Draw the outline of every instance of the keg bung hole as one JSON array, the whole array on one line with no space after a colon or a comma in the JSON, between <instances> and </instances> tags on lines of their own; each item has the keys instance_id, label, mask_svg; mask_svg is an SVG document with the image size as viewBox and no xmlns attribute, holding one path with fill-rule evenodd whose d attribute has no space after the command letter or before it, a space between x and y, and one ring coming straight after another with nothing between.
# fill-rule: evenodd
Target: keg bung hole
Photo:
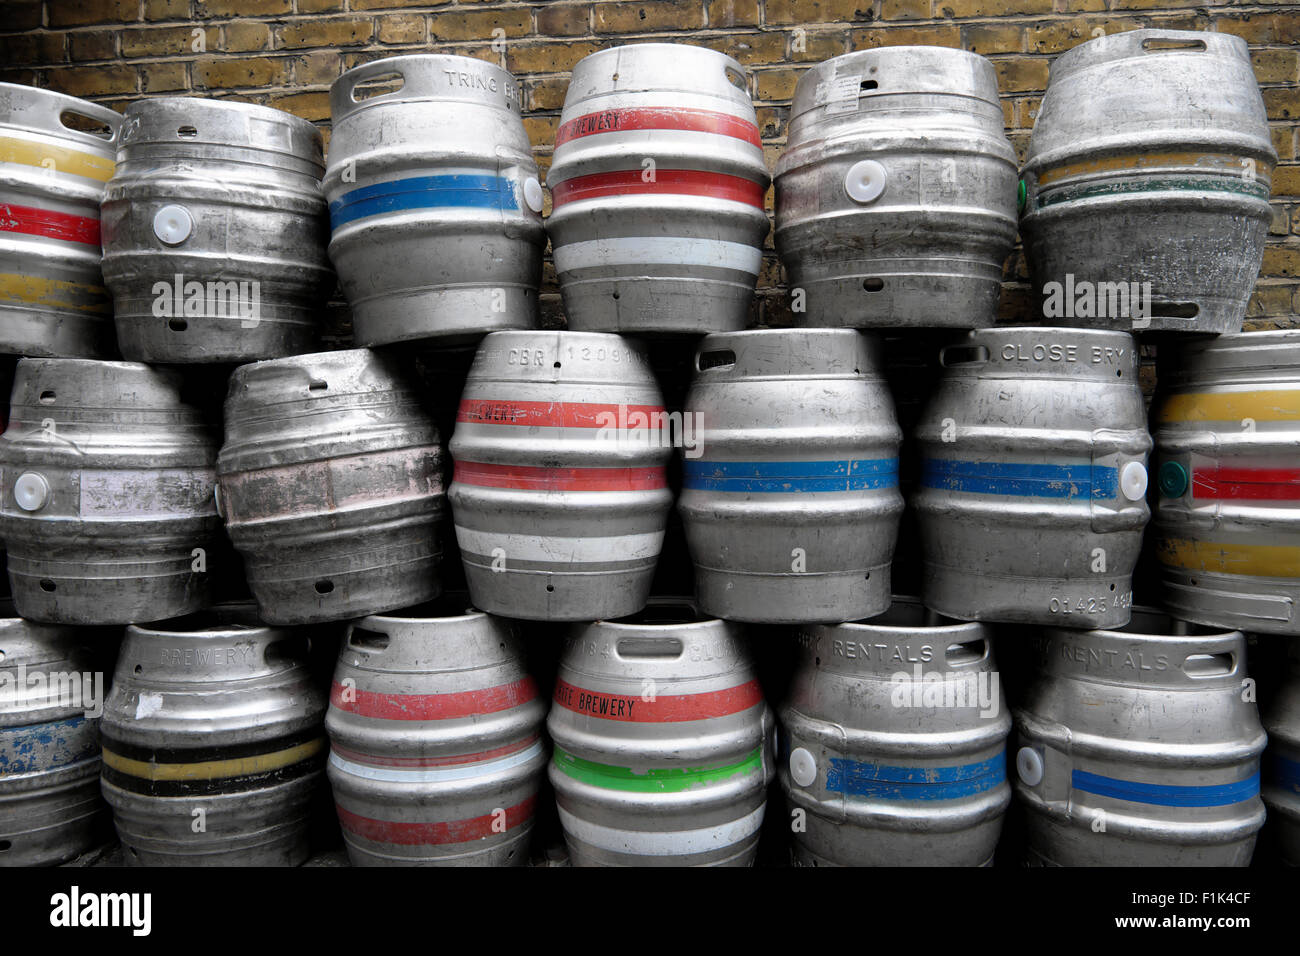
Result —
<instances>
[{"instance_id":1,"label":"keg bung hole","mask_svg":"<svg viewBox=\"0 0 1300 956\"><path fill-rule=\"evenodd\" d=\"M878 82L874 80L863 80L860 84L860 91L868 91L878 89Z\"/></svg>"},{"instance_id":2,"label":"keg bung hole","mask_svg":"<svg viewBox=\"0 0 1300 956\"><path fill-rule=\"evenodd\" d=\"M41 579L38 584L44 592L55 592L57 585L53 580L47 579Z\"/></svg>"},{"instance_id":3,"label":"keg bung hole","mask_svg":"<svg viewBox=\"0 0 1300 956\"><path fill-rule=\"evenodd\" d=\"M56 400L56 393L52 390L45 390L40 393L39 400L42 404L53 404Z\"/></svg>"},{"instance_id":4,"label":"keg bung hole","mask_svg":"<svg viewBox=\"0 0 1300 956\"><path fill-rule=\"evenodd\" d=\"M1200 314L1200 306L1194 302L1163 302L1152 304L1152 311L1156 317L1164 319L1194 319Z\"/></svg>"},{"instance_id":5,"label":"keg bung hole","mask_svg":"<svg viewBox=\"0 0 1300 956\"><path fill-rule=\"evenodd\" d=\"M864 576L864 580L869 580L871 575L870 571L866 572Z\"/></svg>"},{"instance_id":6,"label":"keg bung hole","mask_svg":"<svg viewBox=\"0 0 1300 956\"><path fill-rule=\"evenodd\" d=\"M617 290L612 293L612 297L615 301L620 299L620 294Z\"/></svg>"},{"instance_id":7,"label":"keg bung hole","mask_svg":"<svg viewBox=\"0 0 1300 956\"><path fill-rule=\"evenodd\" d=\"M734 351L730 350L715 350L701 353L697 357L697 371L704 371L716 368L721 368L734 366L736 359Z\"/></svg>"},{"instance_id":8,"label":"keg bung hole","mask_svg":"<svg viewBox=\"0 0 1300 956\"><path fill-rule=\"evenodd\" d=\"M134 668L133 673L136 675L141 675L143 671L142 665L137 664Z\"/></svg>"},{"instance_id":9,"label":"keg bung hole","mask_svg":"<svg viewBox=\"0 0 1300 956\"><path fill-rule=\"evenodd\" d=\"M320 380L312 380L309 385L309 391L324 391L328 389L328 383Z\"/></svg>"},{"instance_id":10,"label":"keg bung hole","mask_svg":"<svg viewBox=\"0 0 1300 956\"><path fill-rule=\"evenodd\" d=\"M188 125L177 128L177 138L192 139L197 137L197 131L196 127Z\"/></svg>"},{"instance_id":11,"label":"keg bung hole","mask_svg":"<svg viewBox=\"0 0 1300 956\"><path fill-rule=\"evenodd\" d=\"M556 361L552 364L554 368L558 369L562 367L562 363L560 361Z\"/></svg>"},{"instance_id":12,"label":"keg bung hole","mask_svg":"<svg viewBox=\"0 0 1300 956\"><path fill-rule=\"evenodd\" d=\"M390 640L389 636L384 633L358 627L352 630L349 640L351 646L367 650L380 651L384 650L389 646Z\"/></svg>"},{"instance_id":13,"label":"keg bung hole","mask_svg":"<svg viewBox=\"0 0 1300 956\"><path fill-rule=\"evenodd\" d=\"M546 591L549 592L554 592L555 589L553 585L547 583L546 587Z\"/></svg>"},{"instance_id":14,"label":"keg bung hole","mask_svg":"<svg viewBox=\"0 0 1300 956\"><path fill-rule=\"evenodd\" d=\"M0 840L0 852L8 851L12 846L12 842L7 840Z\"/></svg>"},{"instance_id":15,"label":"keg bung hole","mask_svg":"<svg viewBox=\"0 0 1300 956\"><path fill-rule=\"evenodd\" d=\"M1142 41L1142 50L1150 52L1177 50L1188 51L1204 51L1208 49L1205 42L1201 40L1191 40L1168 38L1151 38Z\"/></svg>"},{"instance_id":16,"label":"keg bung hole","mask_svg":"<svg viewBox=\"0 0 1300 956\"><path fill-rule=\"evenodd\" d=\"M877 278L870 278L863 281L863 289L868 292L876 292L881 291L884 287L884 280Z\"/></svg>"},{"instance_id":17,"label":"keg bung hole","mask_svg":"<svg viewBox=\"0 0 1300 956\"><path fill-rule=\"evenodd\" d=\"M1123 373L1122 370L1117 370L1117 377L1122 377Z\"/></svg>"},{"instance_id":18,"label":"keg bung hole","mask_svg":"<svg viewBox=\"0 0 1300 956\"><path fill-rule=\"evenodd\" d=\"M352 102L360 102L367 99L395 92L404 86L404 79L401 74L394 72L390 72L362 80L355 84L351 92Z\"/></svg>"},{"instance_id":19,"label":"keg bung hole","mask_svg":"<svg viewBox=\"0 0 1300 956\"><path fill-rule=\"evenodd\" d=\"M60 115L60 121L62 125L72 130L89 134L104 139L112 139L113 135L112 129L103 121L71 110L65 110Z\"/></svg>"},{"instance_id":20,"label":"keg bung hole","mask_svg":"<svg viewBox=\"0 0 1300 956\"><path fill-rule=\"evenodd\" d=\"M187 330L188 326L187 321L181 318L171 318L168 322L168 326L172 331L181 332Z\"/></svg>"},{"instance_id":21,"label":"keg bung hole","mask_svg":"<svg viewBox=\"0 0 1300 956\"><path fill-rule=\"evenodd\" d=\"M325 579L317 580L314 586L317 593L323 595L329 594L335 589L332 581Z\"/></svg>"}]
</instances>

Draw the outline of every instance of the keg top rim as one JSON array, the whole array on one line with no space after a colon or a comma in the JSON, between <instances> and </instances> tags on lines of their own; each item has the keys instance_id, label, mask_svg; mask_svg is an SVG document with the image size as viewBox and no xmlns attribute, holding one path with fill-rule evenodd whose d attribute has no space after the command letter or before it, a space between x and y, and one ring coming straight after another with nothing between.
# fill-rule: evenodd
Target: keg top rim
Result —
<instances>
[{"instance_id":1,"label":"keg top rim","mask_svg":"<svg viewBox=\"0 0 1300 956\"><path fill-rule=\"evenodd\" d=\"M148 113L170 107L181 107L248 115L261 115L299 128L298 132L319 137L320 133L314 123L281 109L265 105L230 99L216 99L199 96L185 96L174 95L154 97L134 101L128 105L124 115L127 119L141 112Z\"/></svg>"},{"instance_id":2,"label":"keg top rim","mask_svg":"<svg viewBox=\"0 0 1300 956\"><path fill-rule=\"evenodd\" d=\"M1062 54L1050 65L1049 88L1052 79L1058 79L1064 74L1090 66L1095 66L1132 55L1121 52L1127 48L1136 48L1138 54L1145 53L1144 44L1153 39L1165 39L1175 41L1201 41L1207 49L1197 52L1214 53L1214 48L1218 48L1218 54L1222 56L1226 48L1230 48L1235 56L1248 60L1248 48L1245 40L1232 34L1207 31L1167 29L1149 27L1133 30L1125 30L1089 39ZM1149 52L1180 52L1176 48Z\"/></svg>"},{"instance_id":3,"label":"keg top rim","mask_svg":"<svg viewBox=\"0 0 1300 956\"><path fill-rule=\"evenodd\" d=\"M381 355L370 348L359 347L349 349L318 351L251 362L236 367L232 374L232 381L236 378L267 369L301 367L311 367L315 362L329 358L335 358L341 361L368 361Z\"/></svg>"},{"instance_id":4,"label":"keg top rim","mask_svg":"<svg viewBox=\"0 0 1300 956\"><path fill-rule=\"evenodd\" d=\"M451 61L488 69L506 75L517 83L517 78L507 70L495 63L479 58L450 53L405 53L364 62L343 72L330 86L336 85L346 78L359 72L374 72L377 67L393 64L413 64L426 63L431 64Z\"/></svg>"},{"instance_id":5,"label":"keg top rim","mask_svg":"<svg viewBox=\"0 0 1300 956\"><path fill-rule=\"evenodd\" d=\"M24 84L0 82L0 92L11 91L40 98L46 98L64 103L68 107L72 107L92 118L103 118L111 127L114 134L110 137L95 137L111 148L123 119L123 114L107 106L62 92ZM76 133L80 131L69 128L68 133Z\"/></svg>"},{"instance_id":6,"label":"keg top rim","mask_svg":"<svg viewBox=\"0 0 1300 956\"><path fill-rule=\"evenodd\" d=\"M641 348L641 342L637 337L623 335L619 333L587 331L564 329L508 329L489 333L480 341L480 349L490 340L495 342L515 340L553 340L560 343L585 340L610 344L621 344L636 348Z\"/></svg>"},{"instance_id":7,"label":"keg top rim","mask_svg":"<svg viewBox=\"0 0 1300 956\"><path fill-rule=\"evenodd\" d=\"M626 43L596 51L582 58L573 69L574 74L582 66L626 51L643 49L680 51L684 48L699 51L703 54L717 58L721 62L726 62L748 78L749 72L736 59L725 53L696 43L680 43L655 40L642 43Z\"/></svg>"},{"instance_id":8,"label":"keg top rim","mask_svg":"<svg viewBox=\"0 0 1300 956\"><path fill-rule=\"evenodd\" d=\"M174 369L162 368L150 364L139 362L106 360L72 357L32 357L19 358L19 366L33 367L38 364L47 364L56 368L71 369L77 367L92 368L119 369L124 371L147 372L171 377L177 374Z\"/></svg>"},{"instance_id":9,"label":"keg top rim","mask_svg":"<svg viewBox=\"0 0 1300 956\"><path fill-rule=\"evenodd\" d=\"M918 613L923 616L928 610L919 596L907 594L893 594L888 608L872 617L837 623L825 623L811 625L814 629L864 631L885 631L918 636L939 633L969 633L988 636L989 628L987 624L977 621L966 621L939 615L939 622L933 625L919 624L898 624L881 620L900 610L906 613Z\"/></svg>"},{"instance_id":10,"label":"keg top rim","mask_svg":"<svg viewBox=\"0 0 1300 956\"><path fill-rule=\"evenodd\" d=\"M1044 632L1054 638L1078 639L1097 638L1130 643L1139 642L1157 645L1172 645L1192 643L1220 643L1226 641L1246 641L1242 631L1180 620L1162 609L1146 605L1134 605L1131 609L1133 615L1129 623L1120 627L1077 629L1054 627L1045 628ZM1150 627L1150 618L1160 622L1165 626L1158 632L1133 628ZM1190 631L1185 634L1170 633L1175 625L1183 625ZM1139 617L1149 619L1140 622Z\"/></svg>"},{"instance_id":11,"label":"keg top rim","mask_svg":"<svg viewBox=\"0 0 1300 956\"><path fill-rule=\"evenodd\" d=\"M130 636L192 640L205 640L237 634L246 637L253 635L288 633L283 628L261 621L256 603L252 601L238 601L217 604L184 616L157 621L133 623L125 627L126 634Z\"/></svg>"}]
</instances>

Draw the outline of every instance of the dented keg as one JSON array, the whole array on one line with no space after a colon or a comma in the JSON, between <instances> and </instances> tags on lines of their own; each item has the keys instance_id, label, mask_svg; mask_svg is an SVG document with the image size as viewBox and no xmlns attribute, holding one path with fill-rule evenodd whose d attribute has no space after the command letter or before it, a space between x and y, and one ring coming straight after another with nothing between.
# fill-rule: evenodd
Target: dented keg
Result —
<instances>
[{"instance_id":1,"label":"dented keg","mask_svg":"<svg viewBox=\"0 0 1300 956\"><path fill-rule=\"evenodd\" d=\"M682 415L694 433L692 447L683 447L683 490L678 504L696 571L696 596L702 612L732 620L774 622L845 621L876 614L889 606L891 562L903 501L898 489L898 453L901 440L889 392L881 374L880 343L873 337L847 329L753 330L707 336L696 354L696 377Z\"/></svg>"},{"instance_id":2,"label":"dented keg","mask_svg":"<svg viewBox=\"0 0 1300 956\"><path fill-rule=\"evenodd\" d=\"M444 507L439 438L432 420L394 357L360 349L299 356L242 366L232 376L225 408L226 439L218 457L218 507L235 548L243 555L249 584L263 620L274 625L341 620L420 603L437 596L438 529Z\"/></svg>"},{"instance_id":3,"label":"dented keg","mask_svg":"<svg viewBox=\"0 0 1300 956\"><path fill-rule=\"evenodd\" d=\"M1277 159L1245 40L1224 33L1141 29L1107 35L1084 43L1055 60L1034 128L1023 173L1021 231L1031 275L1044 298L1044 313L1059 325L1212 333L1239 332L1261 263L1271 214L1268 201L1273 167Z\"/></svg>"},{"instance_id":4,"label":"dented keg","mask_svg":"<svg viewBox=\"0 0 1300 956\"><path fill-rule=\"evenodd\" d=\"M1030 862L1041 865L1088 866L1247 866L1266 813L1260 797L1260 758L1266 740L1247 681L1245 639L1241 634L1182 624L1150 609L1136 608L1129 626L1114 630L1070 631L1053 628L1034 633L1030 642L1038 672L1015 712L1018 743L1015 789L1027 812Z\"/></svg>"},{"instance_id":5,"label":"dented keg","mask_svg":"<svg viewBox=\"0 0 1300 956\"><path fill-rule=\"evenodd\" d=\"M1292 643L1290 649L1290 664L1287 678L1275 696L1265 716L1264 725L1268 734L1268 748L1264 758L1266 767L1262 797L1268 809L1270 827L1278 843L1283 861L1292 866L1300 866L1300 645Z\"/></svg>"},{"instance_id":6,"label":"dented keg","mask_svg":"<svg viewBox=\"0 0 1300 956\"><path fill-rule=\"evenodd\" d=\"M803 811L804 826L793 829L794 860L799 865L892 866L990 866L1012 792L1006 776L1006 742L1012 726L992 654L991 635L983 624L931 620L917 600L899 597L885 613L861 622L803 627L797 635L800 650L789 698L779 713L782 731L778 775L792 814Z\"/></svg>"},{"instance_id":7,"label":"dented keg","mask_svg":"<svg viewBox=\"0 0 1300 956\"><path fill-rule=\"evenodd\" d=\"M17 617L11 603L0 600L0 867L54 865L70 860L104 840L108 814L99 794L100 752L98 725L103 701L104 675L96 672L74 629L36 624Z\"/></svg>"},{"instance_id":8,"label":"dented keg","mask_svg":"<svg viewBox=\"0 0 1300 956\"><path fill-rule=\"evenodd\" d=\"M0 82L0 352L37 356L99 357L112 354L112 311L101 273L100 200L113 173L121 115L107 107L48 90Z\"/></svg>"},{"instance_id":9,"label":"dented keg","mask_svg":"<svg viewBox=\"0 0 1300 956\"><path fill-rule=\"evenodd\" d=\"M1050 328L999 328L977 331L940 353L945 373L916 430L922 458L920 487L912 498L921 533L924 604L933 610L958 619L1054 624L1066 627L1116 626L1128 622L1132 601L1132 577L1148 517L1146 457L1152 446L1138 380L1139 356L1132 336L1120 332Z\"/></svg>"},{"instance_id":10,"label":"dented keg","mask_svg":"<svg viewBox=\"0 0 1300 956\"><path fill-rule=\"evenodd\" d=\"M614 332L712 332L745 328L769 226L764 204L768 176L748 80L740 64L722 53L692 45L645 43L599 51L582 59L574 68L565 99L548 179L554 208L547 222L569 329Z\"/></svg>"},{"instance_id":11,"label":"dented keg","mask_svg":"<svg viewBox=\"0 0 1300 956\"><path fill-rule=\"evenodd\" d=\"M966 50L902 45L840 55L810 68L799 80L791 106L786 148L776 169L776 245L807 324L815 326L980 328L993 324L1000 298L1003 266L1016 241L1016 156L1005 133L994 64Z\"/></svg>"},{"instance_id":12,"label":"dented keg","mask_svg":"<svg viewBox=\"0 0 1300 956\"><path fill-rule=\"evenodd\" d=\"M1152 417L1157 459L1156 551L1164 580L1164 604L1173 615L1205 624L1241 628L1252 632L1300 635L1300 429L1300 331L1269 331L1230 335L1187 343L1160 374L1161 398Z\"/></svg>"},{"instance_id":13,"label":"dented keg","mask_svg":"<svg viewBox=\"0 0 1300 956\"><path fill-rule=\"evenodd\" d=\"M618 336L593 332L496 332L483 340L469 373L450 446L456 469L448 495L473 604L487 611L513 618L578 621L622 617L646 605L672 499L664 467L671 453L661 395L640 347Z\"/></svg>"},{"instance_id":14,"label":"dented keg","mask_svg":"<svg viewBox=\"0 0 1300 956\"><path fill-rule=\"evenodd\" d=\"M262 625L251 605L225 605L192 617L150 626L133 626L126 630L102 723L104 797L112 807L125 862L130 865L294 866L308 856L307 832L310 804L322 783L327 744L323 727L325 696L313 685L306 665L307 635Z\"/></svg>"},{"instance_id":15,"label":"dented keg","mask_svg":"<svg viewBox=\"0 0 1300 956\"><path fill-rule=\"evenodd\" d=\"M751 865L755 855L772 771L771 737L774 723L754 673L743 637L734 625L701 617L683 602L657 600L638 618L577 626L563 648L547 728L555 747L549 774L573 865L646 866Z\"/></svg>"},{"instance_id":16,"label":"dented keg","mask_svg":"<svg viewBox=\"0 0 1300 956\"><path fill-rule=\"evenodd\" d=\"M541 730L547 708L525 666L523 647L509 623L461 604L456 607L426 607L395 614L369 616L351 625L339 657L326 722L332 748L327 769L350 860L359 866L436 865L526 865L537 795L547 761Z\"/></svg>"},{"instance_id":17,"label":"dented keg","mask_svg":"<svg viewBox=\"0 0 1300 956\"><path fill-rule=\"evenodd\" d=\"M345 72L331 87L332 138L325 187L333 232L329 251L352 311L356 343L368 345L436 338L440 344L475 340L488 331L536 326L545 234L541 216L543 193L520 111L520 85L508 72L482 59L445 55L408 55L373 61Z\"/></svg>"},{"instance_id":18,"label":"dented keg","mask_svg":"<svg viewBox=\"0 0 1300 956\"><path fill-rule=\"evenodd\" d=\"M308 121L266 106L194 97L162 97L133 102L126 111L117 166L104 199L104 276L113 296L118 339L123 355L133 360L164 363L245 362L306 352L315 346L320 313L334 286L326 251L326 208L319 181L324 169L321 133Z\"/></svg>"},{"instance_id":19,"label":"dented keg","mask_svg":"<svg viewBox=\"0 0 1300 956\"><path fill-rule=\"evenodd\" d=\"M215 441L197 410L182 399L180 373L132 363L32 358L17 364L9 426L0 439L0 533L7 545L9 576L18 613L31 620L75 624L118 624L175 617L198 609L208 602L207 556L219 523L213 504Z\"/></svg>"}]
</instances>

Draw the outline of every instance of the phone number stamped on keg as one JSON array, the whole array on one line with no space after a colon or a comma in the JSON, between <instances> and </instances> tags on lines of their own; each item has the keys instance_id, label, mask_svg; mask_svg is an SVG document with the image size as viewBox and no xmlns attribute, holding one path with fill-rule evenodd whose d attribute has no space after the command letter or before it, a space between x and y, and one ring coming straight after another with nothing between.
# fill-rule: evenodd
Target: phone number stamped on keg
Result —
<instances>
[{"instance_id":1,"label":"phone number stamped on keg","mask_svg":"<svg viewBox=\"0 0 1300 956\"><path fill-rule=\"evenodd\" d=\"M1133 597L1131 591L1110 595L1081 597L1077 599L1071 598L1052 598L1049 602L1049 613L1065 615L1077 613L1091 615L1102 614L1110 610L1132 607Z\"/></svg>"},{"instance_id":2,"label":"phone number stamped on keg","mask_svg":"<svg viewBox=\"0 0 1300 956\"><path fill-rule=\"evenodd\" d=\"M563 350L565 361L604 362L645 365L644 357L634 349L616 346L570 346ZM549 364L559 368L560 363L558 359L552 362L550 349L523 347L507 349L505 363L509 366L524 367L545 367Z\"/></svg>"}]
</instances>

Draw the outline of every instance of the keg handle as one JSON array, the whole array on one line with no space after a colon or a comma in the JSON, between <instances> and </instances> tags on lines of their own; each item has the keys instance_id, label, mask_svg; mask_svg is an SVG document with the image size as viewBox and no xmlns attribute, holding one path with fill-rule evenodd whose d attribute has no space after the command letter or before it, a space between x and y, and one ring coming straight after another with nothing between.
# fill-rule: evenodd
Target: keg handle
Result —
<instances>
[{"instance_id":1,"label":"keg handle","mask_svg":"<svg viewBox=\"0 0 1300 956\"><path fill-rule=\"evenodd\" d=\"M349 647L370 653L381 653L387 649L391 640L387 633L370 628L364 628L354 624L349 630L347 638L347 643Z\"/></svg>"},{"instance_id":2,"label":"keg handle","mask_svg":"<svg viewBox=\"0 0 1300 956\"><path fill-rule=\"evenodd\" d=\"M736 356L734 351L726 349L709 349L711 350L698 352L696 356L696 369L699 373L715 369L729 369L734 367L736 363Z\"/></svg>"},{"instance_id":3,"label":"keg handle","mask_svg":"<svg viewBox=\"0 0 1300 956\"><path fill-rule=\"evenodd\" d=\"M615 653L623 660L677 660L685 653L685 645L680 639L673 637L626 637L616 641L614 647Z\"/></svg>"},{"instance_id":4,"label":"keg handle","mask_svg":"<svg viewBox=\"0 0 1300 956\"><path fill-rule=\"evenodd\" d=\"M1140 43L1140 50L1144 53L1155 53L1175 51L1192 52L1207 52L1208 46L1204 39L1190 38L1177 31L1149 30L1145 31Z\"/></svg>"},{"instance_id":5,"label":"keg handle","mask_svg":"<svg viewBox=\"0 0 1300 956\"><path fill-rule=\"evenodd\" d=\"M390 62L380 60L354 68L350 73L350 83L345 92L345 102L350 108L354 105L383 99L400 92L407 87L409 81L407 76L401 69ZM357 98L357 89L367 84L376 84L391 77L399 77L402 83L390 91Z\"/></svg>"},{"instance_id":6,"label":"keg handle","mask_svg":"<svg viewBox=\"0 0 1300 956\"><path fill-rule=\"evenodd\" d=\"M752 91L750 88L750 78L748 74L731 66L724 66L724 72L727 82L752 98Z\"/></svg>"},{"instance_id":7,"label":"keg handle","mask_svg":"<svg viewBox=\"0 0 1300 956\"><path fill-rule=\"evenodd\" d=\"M1185 657L1181 668L1184 674L1191 679L1216 678L1230 676L1236 672L1238 665L1237 655L1229 650L1222 652L1197 652L1189 654Z\"/></svg>"},{"instance_id":8,"label":"keg handle","mask_svg":"<svg viewBox=\"0 0 1300 956\"><path fill-rule=\"evenodd\" d=\"M985 364L989 362L990 358L989 350L985 346L962 343L941 347L939 354L939 363L943 368L956 367L962 367ZM960 354L965 353L975 357L961 358L957 361L950 363L947 356L951 351Z\"/></svg>"},{"instance_id":9,"label":"keg handle","mask_svg":"<svg viewBox=\"0 0 1300 956\"><path fill-rule=\"evenodd\" d=\"M64 108L58 115L58 125L62 133L71 133L83 138L101 147L116 144L120 126L107 122L101 117L94 116L86 111L75 108ZM69 124L68 117L75 117L85 120L106 131L100 132L93 130L79 129Z\"/></svg>"}]
</instances>

